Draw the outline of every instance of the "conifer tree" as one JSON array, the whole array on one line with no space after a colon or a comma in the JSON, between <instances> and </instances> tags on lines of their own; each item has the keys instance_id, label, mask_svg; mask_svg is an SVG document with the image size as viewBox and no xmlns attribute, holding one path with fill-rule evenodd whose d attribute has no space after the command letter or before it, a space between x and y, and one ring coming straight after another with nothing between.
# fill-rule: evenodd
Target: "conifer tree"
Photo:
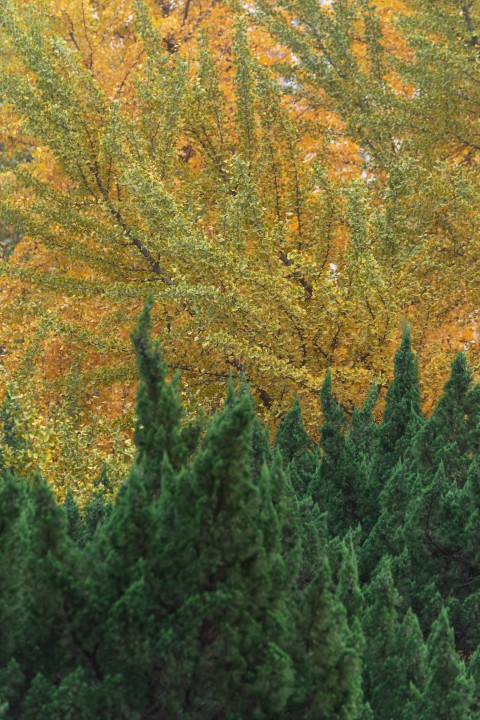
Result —
<instances>
[{"instance_id":1,"label":"conifer tree","mask_svg":"<svg viewBox=\"0 0 480 720\"><path fill-rule=\"evenodd\" d=\"M8 473L2 477L0 485L0 571L2 579L0 590L0 666L5 669L14 658L23 637L25 620L24 593L28 593L28 588L22 584L22 579L26 574L27 563L29 559L30 529L21 519L25 514L29 500L26 486L21 485L15 477ZM19 667L17 672L22 674Z\"/></svg>"},{"instance_id":2,"label":"conifer tree","mask_svg":"<svg viewBox=\"0 0 480 720\"><path fill-rule=\"evenodd\" d=\"M69 488L64 504L64 506L67 518L68 532L71 538L80 544L83 542L85 530L77 503L71 490Z\"/></svg>"},{"instance_id":3,"label":"conifer tree","mask_svg":"<svg viewBox=\"0 0 480 720\"><path fill-rule=\"evenodd\" d=\"M443 393L433 412L420 431L415 443L422 472L425 476L434 475L441 461L450 481L462 486L465 482L472 457L479 452L480 444L480 436L478 428L480 417L480 403L475 393L471 392L472 372L468 369L465 353L458 353L451 366L451 374L443 389Z\"/></svg>"},{"instance_id":4,"label":"conifer tree","mask_svg":"<svg viewBox=\"0 0 480 720\"><path fill-rule=\"evenodd\" d=\"M374 473L378 487L380 491L386 480L386 474L403 456L418 428L419 421L421 417L420 394L418 380L418 363L411 346L411 332L404 322L401 346L395 355L394 366L394 378L387 391L386 402L382 420L378 432L378 447Z\"/></svg>"},{"instance_id":5,"label":"conifer tree","mask_svg":"<svg viewBox=\"0 0 480 720\"><path fill-rule=\"evenodd\" d=\"M98 479L94 485L94 493L92 499L85 508L85 531L87 537L92 537L99 525L106 520L112 511L111 492L111 485L106 467L104 467Z\"/></svg>"},{"instance_id":6,"label":"conifer tree","mask_svg":"<svg viewBox=\"0 0 480 720\"><path fill-rule=\"evenodd\" d=\"M401 686L396 693L399 701L399 708L402 708L402 720L413 720L419 717L421 693L425 690L427 675L427 650L417 617L409 607L399 628L398 641L398 658L400 669Z\"/></svg>"},{"instance_id":7,"label":"conifer tree","mask_svg":"<svg viewBox=\"0 0 480 720\"><path fill-rule=\"evenodd\" d=\"M385 553L394 556L403 552L405 547L404 527L415 487L416 475L409 458L405 458L404 462L400 461L388 472L386 482L377 500L377 510L376 521L366 538L362 548L360 557L362 570L362 576L371 574Z\"/></svg>"},{"instance_id":8,"label":"conifer tree","mask_svg":"<svg viewBox=\"0 0 480 720\"><path fill-rule=\"evenodd\" d=\"M475 719L480 711L480 647L477 647L474 653L470 656L467 667L467 675L473 687L473 701L472 708Z\"/></svg>"},{"instance_id":9,"label":"conifer tree","mask_svg":"<svg viewBox=\"0 0 480 720\"><path fill-rule=\"evenodd\" d=\"M300 499L309 494L310 488L318 463L318 456L312 440L304 428L299 398L297 396L292 407L287 413L284 419L278 423L275 437L274 446L281 454L284 466L288 469L290 480L295 491Z\"/></svg>"},{"instance_id":10,"label":"conifer tree","mask_svg":"<svg viewBox=\"0 0 480 720\"><path fill-rule=\"evenodd\" d=\"M406 518L404 537L409 550L412 577L411 600L425 627L429 627L439 612L437 592L443 599L450 598L463 586L468 576L469 561L465 551L464 541L465 531L465 505L462 491L455 482L451 482L445 473L444 464L440 463L437 472L431 480L425 479L419 474L412 490L412 495Z\"/></svg>"},{"instance_id":11,"label":"conifer tree","mask_svg":"<svg viewBox=\"0 0 480 720\"><path fill-rule=\"evenodd\" d=\"M362 520L363 496L362 479L352 446L345 434L346 417L344 411L335 398L332 389L331 373L328 369L321 391L323 422L321 429L321 444L322 456L316 479L316 485L313 489L313 495L329 515L329 526L333 534L340 535Z\"/></svg>"},{"instance_id":12,"label":"conifer tree","mask_svg":"<svg viewBox=\"0 0 480 720\"><path fill-rule=\"evenodd\" d=\"M295 691L288 710L288 717L293 720L312 719L331 720L338 718L352 720L360 718L363 711L363 703L361 685L361 647L358 643L358 637L349 628L345 609L339 598L335 596L328 560L325 556L313 578L302 594L297 614L296 648L294 654L296 669Z\"/></svg>"},{"instance_id":13,"label":"conifer tree","mask_svg":"<svg viewBox=\"0 0 480 720\"><path fill-rule=\"evenodd\" d=\"M373 418L373 411L378 398L378 392L377 385L373 384L363 405L359 410L356 405L352 415L350 426L348 432L348 438L352 445L357 460L369 462L371 458L371 450L375 442L378 427Z\"/></svg>"},{"instance_id":14,"label":"conifer tree","mask_svg":"<svg viewBox=\"0 0 480 720\"><path fill-rule=\"evenodd\" d=\"M397 606L399 605L399 598L394 586L391 570L391 560L386 554L377 568L370 584L366 590L366 605L363 623L366 640L365 662L367 698L376 714L388 712L391 690L391 679L396 665L398 626Z\"/></svg>"},{"instance_id":15,"label":"conifer tree","mask_svg":"<svg viewBox=\"0 0 480 720\"><path fill-rule=\"evenodd\" d=\"M351 625L361 617L363 606L363 596L359 584L357 561L351 538L347 538L347 541L343 540L341 547L341 562L338 574L338 581L336 591L336 595L346 609L348 621Z\"/></svg>"},{"instance_id":16,"label":"conifer tree","mask_svg":"<svg viewBox=\"0 0 480 720\"><path fill-rule=\"evenodd\" d=\"M174 377L170 384L166 383L167 367L161 357L159 345L151 342L151 312L154 300L150 297L135 329L132 334L132 340L136 353L137 365L141 378L137 393L137 410L138 416L135 429L135 442L139 452L136 461L142 474L144 488L149 494L155 489L159 493L161 480L161 467L164 455L167 455L173 467L177 469L187 458L189 453L193 450L196 439L182 429L180 425L183 413L178 390L178 377ZM185 434L190 438L191 447L185 441Z\"/></svg>"},{"instance_id":17,"label":"conifer tree","mask_svg":"<svg viewBox=\"0 0 480 720\"><path fill-rule=\"evenodd\" d=\"M455 652L453 632L449 624L447 611L443 608L434 623L428 639L428 673L426 687L422 697L422 703L421 720L468 720L472 719L473 687L471 678L467 677L464 663Z\"/></svg>"},{"instance_id":18,"label":"conifer tree","mask_svg":"<svg viewBox=\"0 0 480 720\"><path fill-rule=\"evenodd\" d=\"M163 518L157 542L159 551L163 548L162 568L163 586L162 593L176 611L168 623L173 643L168 653L177 653L175 673L168 683L181 695L184 718L198 717L207 711L211 717L269 717L281 711L290 692L291 672L290 661L282 647L285 622L285 567L280 554L280 524L276 509L267 487L258 488L252 481L250 460L253 411L250 397L244 395L210 422L202 449L196 455L191 466L181 472L173 492L160 499L159 511ZM187 627L188 636L177 645ZM218 666L218 657L223 657L222 668Z\"/></svg>"},{"instance_id":19,"label":"conifer tree","mask_svg":"<svg viewBox=\"0 0 480 720\"><path fill-rule=\"evenodd\" d=\"M364 657L365 677L365 693L376 718L393 718L401 707L400 700L404 700L408 658L400 659L401 653L400 645L401 625L398 615L401 600L394 584L389 555L385 555L379 564L372 579L365 592L365 607L363 622L366 646Z\"/></svg>"}]
</instances>

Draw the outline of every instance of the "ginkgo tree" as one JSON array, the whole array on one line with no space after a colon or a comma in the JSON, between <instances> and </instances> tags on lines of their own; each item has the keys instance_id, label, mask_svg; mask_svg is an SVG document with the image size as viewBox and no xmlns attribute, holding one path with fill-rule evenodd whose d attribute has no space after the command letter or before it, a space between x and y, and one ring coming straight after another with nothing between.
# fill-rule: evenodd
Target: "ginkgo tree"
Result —
<instances>
[{"instance_id":1,"label":"ginkgo tree","mask_svg":"<svg viewBox=\"0 0 480 720\"><path fill-rule=\"evenodd\" d=\"M470 1L451 2L343 0L321 3L304 0L257 0L257 17L283 47L294 53L296 62L289 65L289 91L296 100L314 108L326 108L341 120L344 133L357 144L364 159L363 175L369 187L372 250L384 273L395 277L395 291L403 310L416 325L430 397L437 387L439 362L461 344L469 348L478 366L478 205L478 110L479 96L478 51L479 3Z\"/></svg>"},{"instance_id":2,"label":"ginkgo tree","mask_svg":"<svg viewBox=\"0 0 480 720\"><path fill-rule=\"evenodd\" d=\"M97 333L71 317L79 317L77 302L64 313L50 313L51 328L110 356L120 374L131 361L122 330L148 290L154 289L163 344L173 366L192 373L194 386L212 388L212 377L224 378L232 372L245 374L267 408L273 408L284 394L290 397L296 388L316 394L326 365L337 360L346 383L364 382L365 369L347 367L378 345L388 319L390 296L369 248L365 193L360 184L341 194L321 160L309 165L300 142L301 125L284 105L279 85L251 55L245 23L239 19L231 41L232 98L224 91L207 39L201 41L195 62L189 64L180 53L170 54L142 3L136 4L136 26L143 45L142 61L130 75L131 88L125 99L109 95L83 63L79 52L54 33L50 20L33 8L19 10L14 3L4 6L1 23L24 64L21 75L6 68L4 91L10 105L25 118L26 132L39 139L38 155L50 152L57 169L55 180L44 180L37 160L10 178L5 209L34 241L53 250L59 262L45 271L30 267L24 253L4 271L46 290L94 303L102 316ZM346 267L340 276L331 269L349 233ZM342 367L346 339L350 347Z\"/></svg>"},{"instance_id":3,"label":"ginkgo tree","mask_svg":"<svg viewBox=\"0 0 480 720\"><path fill-rule=\"evenodd\" d=\"M418 16L417 8L396 33L402 52L394 63L385 32L386 19L365 0L329 3L256 3L243 14L226 4L171 6L125 0L111 3L64 0L54 6L7 0L0 9L2 40L2 116L31 147L31 162L1 173L1 217L25 235L9 263L3 263L2 322L8 366L13 368L26 341L42 335L36 370L51 397L79 353L78 372L84 403L113 408L125 433L131 426L134 365L127 335L148 292L156 298L154 321L171 368L181 370L187 406L215 407L230 375L246 377L268 418L280 415L298 391L302 396L308 424L318 423L319 391L328 365L332 367L342 404L348 411L374 378L382 384L403 313L418 322L427 386L440 386L437 368L446 365L423 320L427 316L458 344L458 334L448 332L460 306L466 319L478 307L473 272L469 274L476 243L465 243L476 219L471 207L477 175L467 163L448 161L438 143L429 150L406 119L415 117L422 54L417 48L417 64L405 65L417 41L406 25ZM355 182L344 182L338 149L340 141L355 158L352 167L366 166ZM425 124L429 118L421 90Z\"/></svg>"}]
</instances>

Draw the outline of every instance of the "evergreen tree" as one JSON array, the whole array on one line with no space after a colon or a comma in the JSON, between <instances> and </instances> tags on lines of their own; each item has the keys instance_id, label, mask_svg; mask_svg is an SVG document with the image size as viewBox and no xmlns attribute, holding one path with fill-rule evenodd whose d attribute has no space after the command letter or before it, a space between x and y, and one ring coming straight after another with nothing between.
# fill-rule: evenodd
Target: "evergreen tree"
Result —
<instances>
[{"instance_id":1,"label":"evergreen tree","mask_svg":"<svg viewBox=\"0 0 480 720\"><path fill-rule=\"evenodd\" d=\"M478 428L480 420L480 403L475 392L471 392L472 374L467 365L465 353L458 353L452 364L451 374L443 389L443 393L432 414L422 427L415 442L421 469L424 475L433 475L442 461L449 480L463 487L471 460L480 448L480 432Z\"/></svg>"},{"instance_id":2,"label":"evergreen tree","mask_svg":"<svg viewBox=\"0 0 480 720\"><path fill-rule=\"evenodd\" d=\"M476 719L480 712L480 647L477 647L474 653L470 656L467 667L467 676L470 681L473 688L473 702L472 706L473 716Z\"/></svg>"},{"instance_id":3,"label":"evergreen tree","mask_svg":"<svg viewBox=\"0 0 480 720\"><path fill-rule=\"evenodd\" d=\"M413 437L417 432L421 416L420 397L417 360L411 348L411 336L409 327L404 322L401 346L395 355L394 366L394 378L387 391L385 408L382 420L378 430L378 443L376 457L374 462L373 475L374 481L372 491L380 492L386 481L387 474L403 457Z\"/></svg>"},{"instance_id":4,"label":"evergreen tree","mask_svg":"<svg viewBox=\"0 0 480 720\"><path fill-rule=\"evenodd\" d=\"M373 418L373 411L378 398L378 390L377 385L375 382L371 387L368 396L360 410L355 406L352 416L351 423L348 432L348 438L352 445L356 459L360 462L365 461L368 463L371 459L371 450L375 443L378 427Z\"/></svg>"},{"instance_id":5,"label":"evergreen tree","mask_svg":"<svg viewBox=\"0 0 480 720\"><path fill-rule=\"evenodd\" d=\"M48 486L38 476L31 484L4 472L0 484L0 716L14 720L45 720L160 717L164 720L288 720L473 720L480 704L473 690L479 666L477 650L467 671L455 649L454 635L444 608L434 621L443 598L449 609L458 647L469 657L478 642L480 590L478 586L479 474L475 443L475 389L466 391L463 416L457 407L458 393L433 416L439 427L430 426L432 449L444 432L441 417L458 438L470 438L464 446L471 455L464 485L449 477L441 460L435 474L415 455L420 445L401 438L402 454L389 470L378 500L381 512L365 542L362 528L351 529L354 517L349 500L359 478L347 472L369 453L358 424L345 435L345 418L326 380L322 396L325 408L320 471L336 491L324 495L329 514L311 495L319 488L307 480L317 454L303 428L298 402L280 430L273 451L255 413L252 396L244 385L237 396L231 383L224 408L211 419L199 444L199 424L181 427L182 410L175 382L170 383L158 348L151 345L148 306L133 337L142 354L137 436L139 456L111 508L108 475L102 472L93 502L82 512L70 492L62 505L56 503ZM359 545L364 585L360 587L355 546ZM467 378L463 361L457 357L459 378ZM426 648L421 629L430 636ZM158 434L148 423L160 423ZM372 436L366 412L367 436Z\"/></svg>"},{"instance_id":6,"label":"evergreen tree","mask_svg":"<svg viewBox=\"0 0 480 720\"><path fill-rule=\"evenodd\" d=\"M362 547L360 559L361 559L362 575L370 575L374 570L384 554L395 555L402 552L405 547L404 525L411 499L415 476L408 463L399 461L396 466L388 472L386 482L380 493L378 501L378 516Z\"/></svg>"},{"instance_id":7,"label":"evergreen tree","mask_svg":"<svg viewBox=\"0 0 480 720\"><path fill-rule=\"evenodd\" d=\"M341 550L341 562L338 574L338 581L336 591L336 596L342 603L346 610L348 620L351 625L361 617L363 606L363 596L359 584L357 561L351 538L349 538L350 542L342 541Z\"/></svg>"},{"instance_id":8,"label":"evergreen tree","mask_svg":"<svg viewBox=\"0 0 480 720\"><path fill-rule=\"evenodd\" d=\"M402 708L402 720L414 720L419 718L420 700L421 695L425 688L427 675L427 650L417 617L409 607L399 628L398 647L401 683L397 696L400 701L399 708Z\"/></svg>"},{"instance_id":9,"label":"evergreen tree","mask_svg":"<svg viewBox=\"0 0 480 720\"><path fill-rule=\"evenodd\" d=\"M442 609L437 619L434 623L428 641L428 676L425 690L422 697L422 703L421 720L468 720L472 719L473 691L472 679L467 676L464 664L455 651L453 631L450 627L446 610Z\"/></svg>"},{"instance_id":10,"label":"evergreen tree","mask_svg":"<svg viewBox=\"0 0 480 720\"><path fill-rule=\"evenodd\" d=\"M399 674L398 661L398 641L400 625L397 610L400 604L400 599L394 585L390 558L385 554L365 592L365 609L363 619L363 626L366 642L364 659L365 665L365 687L366 697L372 707L375 717L384 720L395 717L398 708L395 690L403 685L403 677Z\"/></svg>"},{"instance_id":11,"label":"evergreen tree","mask_svg":"<svg viewBox=\"0 0 480 720\"><path fill-rule=\"evenodd\" d=\"M333 395L330 369L328 370L322 387L321 395L323 419L323 424L321 428L321 460L312 494L327 512L330 531L335 535L340 535L347 531L350 527L355 526L362 520L363 498L362 480L353 449L345 435L346 416L343 410Z\"/></svg>"},{"instance_id":12,"label":"evergreen tree","mask_svg":"<svg viewBox=\"0 0 480 720\"><path fill-rule=\"evenodd\" d=\"M302 413L298 396L297 395L293 406L278 424L275 437L274 448L280 452L284 465L288 470L291 484L297 495L301 499L308 495L318 463L318 455L311 439L303 426Z\"/></svg>"},{"instance_id":13,"label":"evergreen tree","mask_svg":"<svg viewBox=\"0 0 480 720\"><path fill-rule=\"evenodd\" d=\"M358 643L358 637L349 629L345 607L335 595L328 561L325 556L314 576L302 594L297 612L295 660L296 670L295 690L287 715L292 720L333 720L338 718L352 720L361 718L363 707L361 684L361 648Z\"/></svg>"},{"instance_id":14,"label":"evergreen tree","mask_svg":"<svg viewBox=\"0 0 480 720\"><path fill-rule=\"evenodd\" d=\"M109 516L112 510L111 494L112 490L110 481L106 467L104 466L100 475L94 486L95 488L92 499L85 508L85 516L84 520L86 537L91 538L99 525L105 521Z\"/></svg>"},{"instance_id":15,"label":"evergreen tree","mask_svg":"<svg viewBox=\"0 0 480 720\"><path fill-rule=\"evenodd\" d=\"M71 489L69 489L64 503L64 506L67 518L68 529L68 533L73 540L80 544L82 544L84 540L85 530L80 513L80 512Z\"/></svg>"},{"instance_id":16,"label":"evergreen tree","mask_svg":"<svg viewBox=\"0 0 480 720\"><path fill-rule=\"evenodd\" d=\"M452 596L465 582L465 574L468 569L468 559L465 554L464 539L465 516L463 494L458 485L447 478L442 462L434 477L428 482L419 475L413 489L405 526L404 535L412 563L412 588L411 601L424 626L429 628L439 611L437 594L446 599Z\"/></svg>"},{"instance_id":17,"label":"evergreen tree","mask_svg":"<svg viewBox=\"0 0 480 720\"><path fill-rule=\"evenodd\" d=\"M253 412L250 398L244 395L210 422L202 449L196 455L191 466L183 470L169 493L160 499L159 509L162 519L157 542L162 583L161 593L175 611L167 618L163 633L169 640L163 652L174 660L171 670L165 667L172 695L177 693L184 718L217 717L272 717L281 712L290 692L292 678L290 661L284 649L286 620L286 571L281 555L280 523L277 512L282 504L274 504L268 486L258 487L253 483L250 461ZM157 702L165 702L160 692ZM264 483L270 475L263 472Z\"/></svg>"},{"instance_id":18,"label":"evergreen tree","mask_svg":"<svg viewBox=\"0 0 480 720\"><path fill-rule=\"evenodd\" d=\"M149 494L160 491L161 477L161 467L164 454L167 454L173 467L178 468L183 464L195 447L200 429L196 423L185 428L180 427L183 411L178 391L178 376L174 377L171 383L166 382L167 368L161 356L159 345L151 342L151 312L154 300L150 297L135 329L132 334L132 340L136 353L137 365L140 376L140 382L137 393L137 418L135 428L135 441L138 451L136 462L142 477L142 483Z\"/></svg>"}]
</instances>

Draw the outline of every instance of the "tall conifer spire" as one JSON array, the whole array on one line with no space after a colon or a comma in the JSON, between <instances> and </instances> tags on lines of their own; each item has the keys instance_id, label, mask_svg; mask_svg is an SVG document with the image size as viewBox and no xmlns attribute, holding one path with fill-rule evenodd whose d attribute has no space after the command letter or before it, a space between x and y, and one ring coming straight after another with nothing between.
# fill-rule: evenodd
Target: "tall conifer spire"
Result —
<instances>
[{"instance_id":1,"label":"tall conifer spire","mask_svg":"<svg viewBox=\"0 0 480 720\"><path fill-rule=\"evenodd\" d=\"M411 333L408 325L404 320L401 346L396 352L394 362L394 378L387 391L385 408L382 421L379 430L379 458L382 471L390 469L401 459L410 439L410 433L421 415L420 397L417 359L412 350Z\"/></svg>"}]
</instances>

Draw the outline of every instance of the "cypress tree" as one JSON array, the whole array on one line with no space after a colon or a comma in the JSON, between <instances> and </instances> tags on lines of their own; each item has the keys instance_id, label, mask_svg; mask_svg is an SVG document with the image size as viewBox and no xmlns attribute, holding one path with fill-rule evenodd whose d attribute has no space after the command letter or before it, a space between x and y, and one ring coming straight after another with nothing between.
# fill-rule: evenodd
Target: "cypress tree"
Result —
<instances>
[{"instance_id":1,"label":"cypress tree","mask_svg":"<svg viewBox=\"0 0 480 720\"><path fill-rule=\"evenodd\" d=\"M323 419L323 424L321 428L321 445L322 455L317 477L318 485L313 490L313 494L320 504L328 513L329 528L334 535L345 533L349 528L358 524L362 519L362 485L358 468L353 450L345 436L346 415L333 395L330 369L328 370L322 387L321 396Z\"/></svg>"},{"instance_id":2,"label":"cypress tree","mask_svg":"<svg viewBox=\"0 0 480 720\"><path fill-rule=\"evenodd\" d=\"M443 608L433 625L428 640L428 676L425 690L422 696L421 720L473 720L472 708L473 704L473 687L471 678L467 677L465 666L455 650L453 632L449 624L447 611Z\"/></svg>"},{"instance_id":3,"label":"cypress tree","mask_svg":"<svg viewBox=\"0 0 480 720\"><path fill-rule=\"evenodd\" d=\"M355 406L352 416L350 427L348 433L348 437L352 445L357 462L367 461L371 460L371 450L375 443L378 429L373 417L373 411L378 398L378 388L375 382L371 387L368 395L362 407L359 409Z\"/></svg>"},{"instance_id":4,"label":"cypress tree","mask_svg":"<svg viewBox=\"0 0 480 720\"><path fill-rule=\"evenodd\" d=\"M356 556L351 538L347 541L343 540L341 546L341 562L338 575L338 581L336 589L336 596L342 603L346 610L349 623L353 625L354 621L361 617L363 606L363 595L359 585L358 569Z\"/></svg>"},{"instance_id":5,"label":"cypress tree","mask_svg":"<svg viewBox=\"0 0 480 720\"><path fill-rule=\"evenodd\" d=\"M85 508L85 533L87 538L91 538L94 534L98 526L102 524L109 516L112 510L112 503L110 499L112 489L108 472L106 467L104 466L100 475L94 486L95 488L92 499Z\"/></svg>"},{"instance_id":6,"label":"cypress tree","mask_svg":"<svg viewBox=\"0 0 480 720\"><path fill-rule=\"evenodd\" d=\"M378 500L378 514L376 522L366 538L361 550L360 561L361 559L362 576L372 573L384 554L395 555L402 552L405 546L405 541L403 529L410 502L415 481L415 475L407 462L399 461L393 469L388 472L386 483L380 493Z\"/></svg>"},{"instance_id":7,"label":"cypress tree","mask_svg":"<svg viewBox=\"0 0 480 720\"><path fill-rule=\"evenodd\" d=\"M470 681L473 688L473 701L472 706L473 716L476 720L480 712L480 646L477 646L476 650L470 656L467 667L467 676Z\"/></svg>"},{"instance_id":8,"label":"cypress tree","mask_svg":"<svg viewBox=\"0 0 480 720\"><path fill-rule=\"evenodd\" d=\"M28 709L28 697L34 686L35 675L41 675L44 679L44 685L50 687L48 699L54 696L56 686L85 659L82 652L82 642L76 634L70 622L76 611L77 586L82 582L81 572L77 564L78 550L68 535L66 516L63 507L57 505L49 488L37 476L32 489L20 490L20 496L24 504L22 511L12 529L16 547L14 557L18 573L15 582L13 599L18 617L15 623L8 628L11 656L5 671L13 674L12 685L18 684L16 698L11 686L8 699L10 718L35 717Z\"/></svg>"},{"instance_id":9,"label":"cypress tree","mask_svg":"<svg viewBox=\"0 0 480 720\"><path fill-rule=\"evenodd\" d=\"M402 720L418 720L421 694L425 690L427 675L427 650L417 617L409 607L400 626L398 634L398 660L400 668L399 677L401 681L397 689L397 699L399 703L398 707L402 709Z\"/></svg>"},{"instance_id":10,"label":"cypress tree","mask_svg":"<svg viewBox=\"0 0 480 720\"><path fill-rule=\"evenodd\" d=\"M67 518L68 533L73 540L80 544L83 544L85 535L85 528L77 505L73 494L70 488L69 488L65 499L64 506Z\"/></svg>"},{"instance_id":11,"label":"cypress tree","mask_svg":"<svg viewBox=\"0 0 480 720\"><path fill-rule=\"evenodd\" d=\"M296 647L293 654L296 670L295 690L287 715L290 720L358 720L363 712L361 684L361 649L358 644L358 639L349 628L345 608L335 593L328 561L325 555L314 576L303 592L297 609L298 617L296 627Z\"/></svg>"},{"instance_id":12,"label":"cypress tree","mask_svg":"<svg viewBox=\"0 0 480 720\"><path fill-rule=\"evenodd\" d=\"M415 708L418 692L424 688L424 654L423 639L418 622L412 612L408 611L401 623L398 614L402 602L394 583L391 558L386 554L382 559L372 579L365 592L365 609L363 623L366 646L364 658L365 664L365 690L376 720L390 720L399 716L404 707Z\"/></svg>"},{"instance_id":13,"label":"cypress tree","mask_svg":"<svg viewBox=\"0 0 480 720\"><path fill-rule=\"evenodd\" d=\"M405 537L412 563L412 591L411 600L415 610L420 616L425 627L430 626L439 610L437 592L444 598L450 597L465 581L465 574L468 561L465 555L464 540L465 516L463 494L457 484L446 477L444 466L441 462L436 474L429 482L419 475L413 490L405 525Z\"/></svg>"},{"instance_id":14,"label":"cypress tree","mask_svg":"<svg viewBox=\"0 0 480 720\"><path fill-rule=\"evenodd\" d=\"M284 465L288 470L291 484L299 499L303 498L309 494L312 482L318 463L317 453L312 440L304 428L300 403L298 396L297 396L292 407L283 419L278 424L275 437L274 448L280 452Z\"/></svg>"},{"instance_id":15,"label":"cypress tree","mask_svg":"<svg viewBox=\"0 0 480 720\"><path fill-rule=\"evenodd\" d=\"M24 602L28 588L22 580L27 575L27 564L29 559L30 529L22 520L29 500L26 486L8 472L0 484L0 651L0 667L6 668L18 652L25 634L26 610Z\"/></svg>"},{"instance_id":16,"label":"cypress tree","mask_svg":"<svg viewBox=\"0 0 480 720\"><path fill-rule=\"evenodd\" d=\"M167 454L173 467L178 468L185 462L196 443L198 435L198 428L196 424L182 428L181 423L183 411L178 391L178 376L174 377L170 383L166 382L167 367L162 358L159 344L152 344L151 337L153 298L149 297L137 325L131 336L136 353L137 366L140 374L140 381L137 393L137 417L134 437L138 452L136 463L142 476L142 482L150 496L160 491L161 477L161 467L164 454Z\"/></svg>"},{"instance_id":17,"label":"cypress tree","mask_svg":"<svg viewBox=\"0 0 480 720\"><path fill-rule=\"evenodd\" d=\"M365 592L365 609L363 619L363 627L366 643L364 658L365 668L365 693L376 718L394 718L398 708L396 692L406 682L399 671L398 662L399 648L398 643L400 626L397 609L400 605L400 599L394 584L389 555L384 555L372 579Z\"/></svg>"},{"instance_id":18,"label":"cypress tree","mask_svg":"<svg viewBox=\"0 0 480 720\"><path fill-rule=\"evenodd\" d=\"M401 346L395 354L394 367L394 378L387 391L385 407L381 424L378 429L378 441L372 474L373 481L372 490L377 497L385 483L388 473L403 457L418 429L421 419L420 395L418 379L418 363L411 346L411 336L408 325L404 322Z\"/></svg>"},{"instance_id":19,"label":"cypress tree","mask_svg":"<svg viewBox=\"0 0 480 720\"><path fill-rule=\"evenodd\" d=\"M420 466L424 475L433 475L442 461L448 478L463 487L473 455L480 449L480 432L478 428L480 417L480 403L477 398L477 393L471 393L472 373L468 368L465 354L459 352L451 365L451 375L444 387L442 395L429 419L424 424L415 441Z\"/></svg>"},{"instance_id":20,"label":"cypress tree","mask_svg":"<svg viewBox=\"0 0 480 720\"><path fill-rule=\"evenodd\" d=\"M282 503L274 504L266 483L269 473L264 471L262 489L253 482L250 459L253 412L250 397L243 395L210 422L202 449L196 455L191 466L181 471L172 494L161 498L159 507L163 520L157 540L163 586L161 592L175 610L165 621L163 633L171 638L164 650L165 656L174 658L168 684L177 697L184 718L217 717L227 718L248 717L274 717L282 711L291 688L291 665L284 648L286 620L285 566L281 558L281 524L277 510ZM164 702L161 692L157 702Z\"/></svg>"}]
</instances>

